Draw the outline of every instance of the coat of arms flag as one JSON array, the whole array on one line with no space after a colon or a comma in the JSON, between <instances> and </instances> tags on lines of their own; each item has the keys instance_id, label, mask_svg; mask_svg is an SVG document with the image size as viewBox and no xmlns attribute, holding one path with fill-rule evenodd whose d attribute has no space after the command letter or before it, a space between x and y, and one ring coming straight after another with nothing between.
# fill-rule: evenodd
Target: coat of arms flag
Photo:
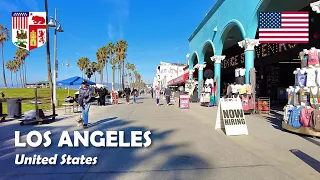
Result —
<instances>
[{"instance_id":1,"label":"coat of arms flag","mask_svg":"<svg viewBox=\"0 0 320 180\"><path fill-rule=\"evenodd\" d=\"M12 12L12 43L18 47L25 49L29 51L37 48L43 46L46 42L46 12Z\"/></svg>"}]
</instances>

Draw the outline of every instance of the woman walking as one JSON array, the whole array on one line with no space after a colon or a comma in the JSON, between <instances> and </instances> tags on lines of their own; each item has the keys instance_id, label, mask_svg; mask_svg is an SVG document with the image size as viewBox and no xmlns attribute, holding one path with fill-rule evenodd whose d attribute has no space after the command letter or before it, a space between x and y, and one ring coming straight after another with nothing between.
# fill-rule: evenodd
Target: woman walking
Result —
<instances>
[{"instance_id":1,"label":"woman walking","mask_svg":"<svg viewBox=\"0 0 320 180\"><path fill-rule=\"evenodd\" d=\"M157 106L159 106L160 100L160 89L158 86L155 91L156 100Z\"/></svg>"}]
</instances>

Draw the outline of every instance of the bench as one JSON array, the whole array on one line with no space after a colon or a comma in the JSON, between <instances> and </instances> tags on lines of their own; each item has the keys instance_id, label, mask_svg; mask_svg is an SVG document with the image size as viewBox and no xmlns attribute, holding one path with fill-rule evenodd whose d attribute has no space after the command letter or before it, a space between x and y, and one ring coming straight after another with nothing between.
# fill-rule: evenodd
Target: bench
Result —
<instances>
[{"instance_id":1,"label":"bench","mask_svg":"<svg viewBox=\"0 0 320 180\"><path fill-rule=\"evenodd\" d=\"M73 113L78 112L78 108L78 104L74 103L65 103L61 105L64 106L65 112L65 114L69 114L67 112L68 109L70 115L71 113L71 109ZM77 111L75 111L75 107L76 109Z\"/></svg>"}]
</instances>

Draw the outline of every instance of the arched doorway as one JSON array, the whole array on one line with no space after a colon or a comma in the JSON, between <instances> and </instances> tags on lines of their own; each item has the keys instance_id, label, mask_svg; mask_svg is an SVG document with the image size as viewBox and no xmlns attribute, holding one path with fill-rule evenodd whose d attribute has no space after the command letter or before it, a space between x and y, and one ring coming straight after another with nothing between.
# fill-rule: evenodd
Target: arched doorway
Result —
<instances>
[{"instance_id":1,"label":"arched doorway","mask_svg":"<svg viewBox=\"0 0 320 180\"><path fill-rule=\"evenodd\" d=\"M204 58L204 62L206 65L203 72L204 81L209 78L214 78L214 63L211 59L212 56L214 56L214 46L212 42L212 41L208 40L210 41L205 42L204 46L203 47L202 51Z\"/></svg>"},{"instance_id":2,"label":"arched doorway","mask_svg":"<svg viewBox=\"0 0 320 180\"><path fill-rule=\"evenodd\" d=\"M231 20L225 27L223 32L221 36L222 47L222 54L226 56L225 58L226 59L221 62L221 82L220 91L224 93L225 93L227 87L227 83L234 83L235 81L235 69L238 68L244 68L245 61L244 54L243 55L244 50L240 47L239 48L238 42L243 40L246 36L245 31L241 23L237 20Z\"/></svg>"}]
</instances>

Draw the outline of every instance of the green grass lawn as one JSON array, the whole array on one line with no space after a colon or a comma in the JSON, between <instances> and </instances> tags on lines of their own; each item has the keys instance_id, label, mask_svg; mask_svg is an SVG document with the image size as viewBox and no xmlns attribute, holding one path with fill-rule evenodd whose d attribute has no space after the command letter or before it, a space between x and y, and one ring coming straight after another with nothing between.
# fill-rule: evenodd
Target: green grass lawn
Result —
<instances>
[{"instance_id":1,"label":"green grass lawn","mask_svg":"<svg viewBox=\"0 0 320 180\"><path fill-rule=\"evenodd\" d=\"M0 89L0 92L2 92L5 94L5 98L21 98L22 100L22 114L23 112L31 110L35 110L35 105L30 102L35 100L35 96L34 89L32 88L11 88L9 89ZM38 88L38 101L42 102L42 104L39 104L39 108L44 110L48 110L51 109L51 103L50 105L51 100L50 95L50 89L48 88ZM57 89L56 94L57 92L57 100L58 98L60 104L64 103L64 99L68 94L68 90L66 89ZM4 102L2 103L3 109L3 113L7 115L7 104L8 103ZM70 90L70 96L74 96L74 93L78 90Z\"/></svg>"}]
</instances>

